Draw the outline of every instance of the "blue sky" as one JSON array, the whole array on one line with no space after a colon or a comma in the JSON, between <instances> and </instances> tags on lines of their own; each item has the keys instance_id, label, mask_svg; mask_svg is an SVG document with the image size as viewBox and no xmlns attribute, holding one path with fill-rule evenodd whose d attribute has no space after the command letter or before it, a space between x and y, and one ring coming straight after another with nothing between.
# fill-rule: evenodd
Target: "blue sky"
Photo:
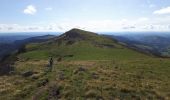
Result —
<instances>
[{"instance_id":1,"label":"blue sky","mask_svg":"<svg viewBox=\"0 0 170 100\"><path fill-rule=\"evenodd\" d=\"M0 0L0 32L14 32L27 31L25 32L34 31L32 32L41 31L66 31L72 28L79 28L91 31L103 32L118 31L170 31L170 0Z\"/></svg>"}]
</instances>

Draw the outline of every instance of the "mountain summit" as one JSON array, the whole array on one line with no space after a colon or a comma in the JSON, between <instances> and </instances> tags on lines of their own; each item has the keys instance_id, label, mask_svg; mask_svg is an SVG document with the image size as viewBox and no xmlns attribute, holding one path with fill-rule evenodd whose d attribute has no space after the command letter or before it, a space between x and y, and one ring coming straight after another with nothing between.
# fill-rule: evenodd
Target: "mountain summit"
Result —
<instances>
[{"instance_id":1,"label":"mountain summit","mask_svg":"<svg viewBox=\"0 0 170 100\"><path fill-rule=\"evenodd\" d=\"M51 43L55 43L54 42L58 44L59 45L60 45L64 43L64 44L69 45L80 42L82 42L80 43L85 42L82 44L86 44L88 43L90 45L98 46L102 46L102 45L106 47L114 47L114 44L118 44L116 42L116 40L108 38L104 36L102 36L93 32L90 32L79 29L73 29L69 31L68 31L56 38L55 37L55 41L50 41Z\"/></svg>"},{"instance_id":2,"label":"mountain summit","mask_svg":"<svg viewBox=\"0 0 170 100\"><path fill-rule=\"evenodd\" d=\"M80 59L78 60L87 59L91 60L102 59L114 59L114 57L123 57L125 58L130 56L138 55L145 56L147 55L142 54L123 46L116 41L112 39L95 33L82 30L78 29L73 29L55 38L43 43L37 44L30 44L26 46L26 53L22 54L22 57L26 57L24 58L30 57L34 59L40 59L47 58L50 56L55 57L71 55L75 55L71 58L67 58L70 59ZM34 56L29 56L32 55ZM42 56L37 56L40 55Z\"/></svg>"},{"instance_id":3,"label":"mountain summit","mask_svg":"<svg viewBox=\"0 0 170 100\"><path fill-rule=\"evenodd\" d=\"M97 36L97 34L95 33L86 31L79 29L73 28L75 29L71 29L71 30L67 32L60 36L64 36L68 39L69 38L70 39L74 38L85 39L90 38L92 36Z\"/></svg>"},{"instance_id":4,"label":"mountain summit","mask_svg":"<svg viewBox=\"0 0 170 100\"><path fill-rule=\"evenodd\" d=\"M71 29L71 30L66 32L58 37L58 39L70 40L75 41L89 40L92 41L93 39L93 41L97 38L101 38L101 36L95 33L86 31L79 29L73 28L75 29Z\"/></svg>"}]
</instances>

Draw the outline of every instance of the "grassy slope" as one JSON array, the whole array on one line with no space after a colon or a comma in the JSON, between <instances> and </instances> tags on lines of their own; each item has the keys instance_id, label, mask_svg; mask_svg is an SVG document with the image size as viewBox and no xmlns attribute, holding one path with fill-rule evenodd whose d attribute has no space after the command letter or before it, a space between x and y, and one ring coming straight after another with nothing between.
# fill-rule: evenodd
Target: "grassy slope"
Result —
<instances>
[{"instance_id":1,"label":"grassy slope","mask_svg":"<svg viewBox=\"0 0 170 100\"><path fill-rule=\"evenodd\" d=\"M15 62L16 70L16 74L12 76L4 76L0 78L1 82L0 85L1 89L0 94L0 98L7 99L28 99L35 98L42 99L51 98L71 99L75 100L76 99L80 100L85 99L89 99L102 98L107 100L116 98L119 99L159 99L168 99L170 96L170 73L170 63L169 59L164 59L151 57L137 52L126 48L109 39L104 38L95 34L92 34L85 31L73 30L75 32L81 33L81 36L87 37L79 42L79 37L76 38L78 41L71 45L66 45L68 41L63 39L61 44L57 45L58 39L54 40L41 44L31 44L27 46L27 52L22 54L18 55L19 61ZM49 56L53 56L55 62L54 67L52 72L46 72L45 66L47 65ZM27 71L28 70L32 70L37 73L27 78L20 77L21 72ZM73 57L64 57L61 62L57 62L57 58L60 56L64 56L67 55L73 55ZM48 78L49 81L47 85L38 87L40 83ZM104 46L98 45L103 43L115 45L112 49ZM83 72L78 70L83 67ZM57 95L55 91L60 91ZM4 84L7 85L5 88Z\"/></svg>"}]
</instances>

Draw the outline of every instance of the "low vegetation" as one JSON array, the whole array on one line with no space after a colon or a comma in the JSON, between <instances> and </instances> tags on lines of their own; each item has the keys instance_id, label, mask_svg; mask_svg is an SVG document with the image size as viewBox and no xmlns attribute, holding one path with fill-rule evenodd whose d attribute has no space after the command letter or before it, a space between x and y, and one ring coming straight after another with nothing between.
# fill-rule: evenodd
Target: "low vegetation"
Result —
<instances>
[{"instance_id":1,"label":"low vegetation","mask_svg":"<svg viewBox=\"0 0 170 100\"><path fill-rule=\"evenodd\" d=\"M63 100L117 100L166 100L170 99L170 59L157 58L153 56L149 56L127 48L121 45L116 42L104 37L95 34L75 29L65 35L67 36L62 35L62 36L44 43L32 44L26 45L26 52L21 54L17 55L18 60L14 63L15 73L4 76L0 76L0 98L6 100L48 100L54 100L58 99ZM49 70L47 66L48 62L50 56L53 57L54 63L52 71ZM75 33L76 31L77 33L74 38L70 37L67 34ZM23 76L23 72L32 72L27 77ZM107 46L102 43L105 43L114 46ZM81 40L78 34L82 32L81 36ZM72 43L67 45L68 41L75 41L68 43ZM86 37L90 36L90 38Z\"/></svg>"}]
</instances>

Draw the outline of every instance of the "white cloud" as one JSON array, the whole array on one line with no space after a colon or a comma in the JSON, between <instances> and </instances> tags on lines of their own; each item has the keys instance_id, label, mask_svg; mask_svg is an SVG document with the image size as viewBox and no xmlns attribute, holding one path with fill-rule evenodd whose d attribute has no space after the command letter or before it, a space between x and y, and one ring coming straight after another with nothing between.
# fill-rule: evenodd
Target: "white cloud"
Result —
<instances>
[{"instance_id":1,"label":"white cloud","mask_svg":"<svg viewBox=\"0 0 170 100\"><path fill-rule=\"evenodd\" d=\"M63 27L59 27L59 24L51 23L47 23L49 24L40 24L26 25L12 24L0 24L0 32L56 32L67 31L64 29L61 28Z\"/></svg>"},{"instance_id":2,"label":"white cloud","mask_svg":"<svg viewBox=\"0 0 170 100\"><path fill-rule=\"evenodd\" d=\"M48 11L50 11L54 9L52 7L48 7L44 9Z\"/></svg>"},{"instance_id":3,"label":"white cloud","mask_svg":"<svg viewBox=\"0 0 170 100\"><path fill-rule=\"evenodd\" d=\"M170 14L170 7L165 7L167 8L163 8L159 10L154 11L153 14L160 14L158 15L165 14Z\"/></svg>"},{"instance_id":4,"label":"white cloud","mask_svg":"<svg viewBox=\"0 0 170 100\"><path fill-rule=\"evenodd\" d=\"M36 7L32 5L28 5L24 10L23 12L26 14L33 15L37 12L37 11Z\"/></svg>"},{"instance_id":5,"label":"white cloud","mask_svg":"<svg viewBox=\"0 0 170 100\"><path fill-rule=\"evenodd\" d=\"M25 26L16 24L0 24L0 32L48 32L46 31L53 32L62 32L67 31L73 28L77 28L84 29L88 31L100 32L104 32L123 31L170 31L170 21L169 16L159 16L152 18L142 17L130 19L128 19L112 20L108 19L104 20L73 20L71 19L63 20L59 22L49 22L33 23L35 24Z\"/></svg>"}]
</instances>

